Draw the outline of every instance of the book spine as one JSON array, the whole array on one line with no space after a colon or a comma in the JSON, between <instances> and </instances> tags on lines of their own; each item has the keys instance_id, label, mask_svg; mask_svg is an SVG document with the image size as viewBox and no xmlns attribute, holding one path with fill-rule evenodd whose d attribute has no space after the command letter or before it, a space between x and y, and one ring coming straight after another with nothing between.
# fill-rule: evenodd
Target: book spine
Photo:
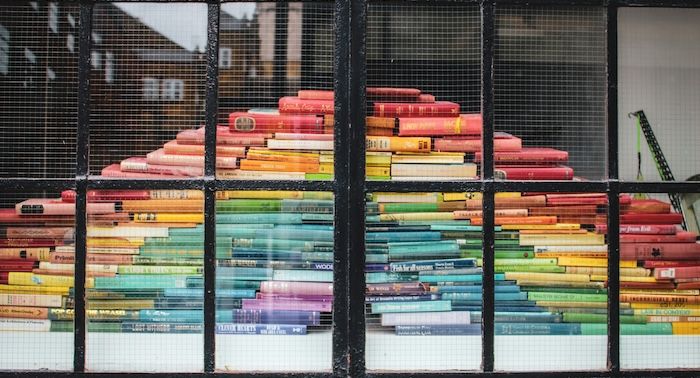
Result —
<instances>
[{"instance_id":1,"label":"book spine","mask_svg":"<svg viewBox=\"0 0 700 378\"><path fill-rule=\"evenodd\" d=\"M573 179L573 169L565 166L540 168L541 167L496 166L495 170L503 173L505 179L516 180L569 180Z\"/></svg>"},{"instance_id":2,"label":"book spine","mask_svg":"<svg viewBox=\"0 0 700 378\"><path fill-rule=\"evenodd\" d=\"M472 153L481 151L482 147L481 139L441 138L436 138L434 144L435 151L454 152L468 152ZM508 139L494 139L494 149L497 152L512 151L520 151L522 148L522 140L519 138L510 138Z\"/></svg>"},{"instance_id":3,"label":"book spine","mask_svg":"<svg viewBox=\"0 0 700 378\"><path fill-rule=\"evenodd\" d=\"M384 151L407 152L429 152L431 149L431 138L411 137L383 137L367 136L366 139L367 147L367 151Z\"/></svg>"},{"instance_id":4,"label":"book spine","mask_svg":"<svg viewBox=\"0 0 700 378\"><path fill-rule=\"evenodd\" d=\"M269 139L267 142L267 148L274 150L314 150L333 151L333 140L316 140L300 139L296 140L288 139L290 140L278 139Z\"/></svg>"},{"instance_id":5,"label":"book spine","mask_svg":"<svg viewBox=\"0 0 700 378\"><path fill-rule=\"evenodd\" d=\"M433 103L397 103L375 102L374 107L373 115L381 117L428 117L451 116L458 116L460 109L459 104L445 101L440 101Z\"/></svg>"},{"instance_id":6,"label":"book spine","mask_svg":"<svg viewBox=\"0 0 700 378\"><path fill-rule=\"evenodd\" d=\"M307 331L307 326L301 324L297 325L281 324L259 324L237 323L216 323L216 334L240 334L273 335L305 335Z\"/></svg>"},{"instance_id":7,"label":"book spine","mask_svg":"<svg viewBox=\"0 0 700 378\"><path fill-rule=\"evenodd\" d=\"M317 115L334 114L334 105L333 101L323 100L304 100L297 97L281 97L278 104L280 113L313 114Z\"/></svg>"},{"instance_id":8,"label":"book spine","mask_svg":"<svg viewBox=\"0 0 700 378\"><path fill-rule=\"evenodd\" d=\"M51 321L43 319L0 319L0 331L12 331L29 332L27 331L36 332L49 332L51 329Z\"/></svg>"},{"instance_id":9,"label":"book spine","mask_svg":"<svg viewBox=\"0 0 700 378\"><path fill-rule=\"evenodd\" d=\"M438 300L440 301L412 302L400 302L392 303L394 302L372 303L371 308L372 313L383 313L406 312L421 312L444 311L451 311L451 301L445 300Z\"/></svg>"},{"instance_id":10,"label":"book spine","mask_svg":"<svg viewBox=\"0 0 700 378\"><path fill-rule=\"evenodd\" d=\"M194 167L203 168L204 164L204 156L182 155L173 155L165 154L164 149L159 149L146 155L146 160L148 164L161 165L189 166ZM217 157L216 162L216 168L236 168L237 159L234 157Z\"/></svg>"},{"instance_id":11,"label":"book spine","mask_svg":"<svg viewBox=\"0 0 700 378\"><path fill-rule=\"evenodd\" d=\"M22 294L0 293L0 305L5 306L41 307L61 307L63 303L63 297L60 295L38 294Z\"/></svg>"},{"instance_id":12,"label":"book spine","mask_svg":"<svg viewBox=\"0 0 700 378\"><path fill-rule=\"evenodd\" d=\"M320 325L320 312L316 311L296 311L274 310L253 310L233 309L232 320L236 323L251 323L274 324L299 324L316 326Z\"/></svg>"},{"instance_id":13,"label":"book spine","mask_svg":"<svg viewBox=\"0 0 700 378\"><path fill-rule=\"evenodd\" d=\"M180 144L175 140L164 143L163 147L166 154L177 155L193 155L204 156L204 145L186 144ZM216 152L217 156L241 157L245 157L245 147L239 146L216 145Z\"/></svg>"},{"instance_id":14,"label":"book spine","mask_svg":"<svg viewBox=\"0 0 700 378\"><path fill-rule=\"evenodd\" d=\"M395 329L396 335L403 336L440 336L463 335L481 335L481 324L470 324L468 325L398 325Z\"/></svg>"},{"instance_id":15,"label":"book spine","mask_svg":"<svg viewBox=\"0 0 700 378\"><path fill-rule=\"evenodd\" d=\"M482 120L480 114L469 115L465 114L456 117L440 117L422 118L418 117L412 118L399 118L399 136L428 136L451 135L480 135L482 128Z\"/></svg>"}]
</instances>

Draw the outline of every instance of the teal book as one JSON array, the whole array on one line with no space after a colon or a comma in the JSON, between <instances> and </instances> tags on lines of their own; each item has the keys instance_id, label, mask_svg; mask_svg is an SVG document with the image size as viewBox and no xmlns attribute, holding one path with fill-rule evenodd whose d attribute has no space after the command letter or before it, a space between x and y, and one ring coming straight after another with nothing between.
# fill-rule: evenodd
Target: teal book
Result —
<instances>
[{"instance_id":1,"label":"teal book","mask_svg":"<svg viewBox=\"0 0 700 378\"><path fill-rule=\"evenodd\" d=\"M333 231L335 226L323 224L313 224L291 225L286 225L276 225L275 228L278 229L286 229L309 230L314 230Z\"/></svg>"},{"instance_id":2,"label":"teal book","mask_svg":"<svg viewBox=\"0 0 700 378\"><path fill-rule=\"evenodd\" d=\"M478 275L420 275L420 282L432 283L447 282L482 282L482 275ZM504 274L495 274L494 277L495 280L505 280Z\"/></svg>"},{"instance_id":3,"label":"teal book","mask_svg":"<svg viewBox=\"0 0 700 378\"><path fill-rule=\"evenodd\" d=\"M166 297L204 297L204 291L200 288L167 288L163 290L163 295ZM216 298L255 298L256 294L256 289L221 289L216 291Z\"/></svg>"},{"instance_id":4,"label":"teal book","mask_svg":"<svg viewBox=\"0 0 700 378\"><path fill-rule=\"evenodd\" d=\"M417 281L419 277L418 274L392 273L384 272L371 272L366 274L366 283L381 283L404 282L408 282Z\"/></svg>"},{"instance_id":5,"label":"teal book","mask_svg":"<svg viewBox=\"0 0 700 378\"><path fill-rule=\"evenodd\" d=\"M290 281L313 282L333 282L333 271L307 270L275 270L271 278L276 281Z\"/></svg>"},{"instance_id":6,"label":"teal book","mask_svg":"<svg viewBox=\"0 0 700 378\"><path fill-rule=\"evenodd\" d=\"M389 254L366 254L365 259L366 263L387 263L389 262L388 255Z\"/></svg>"},{"instance_id":7,"label":"teal book","mask_svg":"<svg viewBox=\"0 0 700 378\"><path fill-rule=\"evenodd\" d=\"M281 204L281 211L291 213L319 213L332 214L334 209L334 200L308 199L304 199L300 200L296 199L282 199Z\"/></svg>"},{"instance_id":8,"label":"teal book","mask_svg":"<svg viewBox=\"0 0 700 378\"><path fill-rule=\"evenodd\" d=\"M577 323L512 323L496 322L494 326L495 335L521 335L525 336L544 335L582 335L582 325Z\"/></svg>"},{"instance_id":9,"label":"teal book","mask_svg":"<svg viewBox=\"0 0 700 378\"><path fill-rule=\"evenodd\" d=\"M333 256L333 252L301 252L301 260L304 261L330 262L334 260Z\"/></svg>"},{"instance_id":10,"label":"teal book","mask_svg":"<svg viewBox=\"0 0 700 378\"><path fill-rule=\"evenodd\" d=\"M164 310L152 310L139 310L139 316L138 321L145 322L161 322L184 323L194 323L203 322L204 320L203 312L200 310L172 310L168 309Z\"/></svg>"},{"instance_id":11,"label":"teal book","mask_svg":"<svg viewBox=\"0 0 700 378\"><path fill-rule=\"evenodd\" d=\"M625 336L630 335L672 335L672 323L647 323L645 324L620 324L620 334ZM607 324L603 323L583 323L585 324L580 324L583 335L607 335Z\"/></svg>"},{"instance_id":12,"label":"teal book","mask_svg":"<svg viewBox=\"0 0 700 378\"><path fill-rule=\"evenodd\" d=\"M302 240L276 239L233 239L233 247L246 247L263 249L263 248L287 250L291 250L305 252L313 252L318 250L318 247L328 247L333 248L333 242L314 241Z\"/></svg>"},{"instance_id":13,"label":"teal book","mask_svg":"<svg viewBox=\"0 0 700 378\"><path fill-rule=\"evenodd\" d=\"M232 213L234 214L217 214L216 219L217 227L219 223L226 224L239 224L250 223L254 224L261 223L284 224L302 224L302 215L295 213L264 213L242 214Z\"/></svg>"},{"instance_id":14,"label":"teal book","mask_svg":"<svg viewBox=\"0 0 700 378\"><path fill-rule=\"evenodd\" d=\"M94 289L154 289L177 288L183 288L187 287L187 279L192 276L182 275L123 275L125 276L107 277L95 277Z\"/></svg>"},{"instance_id":15,"label":"teal book","mask_svg":"<svg viewBox=\"0 0 700 378\"><path fill-rule=\"evenodd\" d=\"M366 232L365 239L367 243L379 242L390 242L433 241L439 241L441 237L439 232L429 231L418 231L414 232Z\"/></svg>"},{"instance_id":16,"label":"teal book","mask_svg":"<svg viewBox=\"0 0 700 378\"><path fill-rule=\"evenodd\" d=\"M258 239L281 239L288 240L286 239L313 241L333 241L334 235L334 231L316 230L308 230L282 229L275 228L270 230L257 230L255 238Z\"/></svg>"},{"instance_id":17,"label":"teal book","mask_svg":"<svg viewBox=\"0 0 700 378\"><path fill-rule=\"evenodd\" d=\"M307 223L317 223L321 222L326 223L332 223L334 220L334 216L335 215L331 214L306 213L302 214L302 222Z\"/></svg>"},{"instance_id":18,"label":"teal book","mask_svg":"<svg viewBox=\"0 0 700 378\"><path fill-rule=\"evenodd\" d=\"M273 268L241 267L218 267L216 272L217 278L219 277L224 278L229 277L234 278L240 280L250 280L254 281L257 280L262 281L271 279L273 275Z\"/></svg>"},{"instance_id":19,"label":"teal book","mask_svg":"<svg viewBox=\"0 0 700 378\"><path fill-rule=\"evenodd\" d=\"M428 312L447 311L451 311L451 301L447 300L439 300L435 301L408 301L386 302L377 302L371 303L371 313L386 313L409 312Z\"/></svg>"}]
</instances>

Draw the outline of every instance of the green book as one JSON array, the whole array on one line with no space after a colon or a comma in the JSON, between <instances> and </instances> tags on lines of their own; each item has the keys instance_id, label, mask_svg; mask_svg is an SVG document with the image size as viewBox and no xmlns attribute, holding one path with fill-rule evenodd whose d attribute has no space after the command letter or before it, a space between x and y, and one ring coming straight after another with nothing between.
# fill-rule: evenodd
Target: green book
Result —
<instances>
[{"instance_id":1,"label":"green book","mask_svg":"<svg viewBox=\"0 0 700 378\"><path fill-rule=\"evenodd\" d=\"M382 207L382 213L397 213L420 212L438 212L439 208L437 203L385 203Z\"/></svg>"},{"instance_id":2,"label":"green book","mask_svg":"<svg viewBox=\"0 0 700 378\"><path fill-rule=\"evenodd\" d=\"M563 312L563 321L569 323L607 323L608 314L580 313ZM643 324L647 323L647 317L640 315L620 315L620 323L627 324Z\"/></svg>"},{"instance_id":3,"label":"green book","mask_svg":"<svg viewBox=\"0 0 700 378\"><path fill-rule=\"evenodd\" d=\"M648 323L644 324L620 324L620 335L672 335L672 323ZM607 335L607 324L603 323L581 323L581 334L586 335Z\"/></svg>"},{"instance_id":4,"label":"green book","mask_svg":"<svg viewBox=\"0 0 700 378\"><path fill-rule=\"evenodd\" d=\"M228 200L220 200L216 201L216 213L259 213L280 212L282 200L276 199L230 199Z\"/></svg>"},{"instance_id":5,"label":"green book","mask_svg":"<svg viewBox=\"0 0 700 378\"><path fill-rule=\"evenodd\" d=\"M549 292L528 292L528 300L535 301L544 301L567 302L607 302L607 294L587 294L571 293Z\"/></svg>"},{"instance_id":6,"label":"green book","mask_svg":"<svg viewBox=\"0 0 700 378\"><path fill-rule=\"evenodd\" d=\"M333 180L333 174L323 173L306 173L305 175L305 179L308 180Z\"/></svg>"}]
</instances>

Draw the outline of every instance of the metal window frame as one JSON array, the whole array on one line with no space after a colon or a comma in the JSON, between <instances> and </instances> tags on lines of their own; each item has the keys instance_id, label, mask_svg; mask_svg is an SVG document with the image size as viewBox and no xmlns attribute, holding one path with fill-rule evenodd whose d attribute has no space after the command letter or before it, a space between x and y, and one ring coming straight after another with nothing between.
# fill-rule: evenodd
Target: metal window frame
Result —
<instances>
[{"instance_id":1,"label":"metal window frame","mask_svg":"<svg viewBox=\"0 0 700 378\"><path fill-rule=\"evenodd\" d=\"M367 78L365 56L366 50L367 0L334 0L334 12L335 160L335 180L326 182L218 180L215 175L216 125L218 106L218 54L219 16L222 0L181 0L177 2L205 3L208 7L205 125L205 175L200 179L181 180L96 179L89 177L88 151L90 114L90 90L89 86L92 19L94 4L115 0L80 0L76 177L71 179L4 178L0 192L73 189L77 191L76 208L74 372L0 372L0 377L34 376L39 377L115 377L132 376L136 373L91 373L85 371L85 334L86 202L88 189L115 189L160 188L196 189L205 191L204 350L204 371L200 373L150 373L151 377L215 377L222 376L291 377L380 377L399 376L422 377L620 377L697 376L699 370L677 370L621 371L619 347L619 234L609 233L609 268L607 369L603 371L494 372L494 194L501 191L605 192L609 200L608 228L612 230L619 227L619 194L627 192L676 193L699 192L700 185L690 182L621 182L618 175L617 74L617 12L620 7L700 7L700 2L689 0L445 0L450 2L477 5L481 13L481 104L484 117L482 179L474 182L365 182L364 116L366 105L365 91ZM215 192L228 189L311 190L333 191L335 196L334 287L332 373L224 373L215 371ZM365 367L364 260L365 194L369 191L482 191L484 195L484 251L482 361L482 372L379 373L367 372ZM607 84L608 178L600 181L576 182L496 181L493 176L495 19L497 6L598 6L607 8ZM274 66L275 94L285 91L286 53L286 29L278 28L275 35ZM288 3L277 0L276 23L287 23ZM440 0L402 0L395 3L438 3ZM159 3L176 2L175 0L148 0ZM307 43L302 45L306 52L313 47ZM144 0L120 0L128 2L140 2ZM304 2L317 2L322 0L300 0ZM307 64L302 71L308 73Z\"/></svg>"}]
</instances>

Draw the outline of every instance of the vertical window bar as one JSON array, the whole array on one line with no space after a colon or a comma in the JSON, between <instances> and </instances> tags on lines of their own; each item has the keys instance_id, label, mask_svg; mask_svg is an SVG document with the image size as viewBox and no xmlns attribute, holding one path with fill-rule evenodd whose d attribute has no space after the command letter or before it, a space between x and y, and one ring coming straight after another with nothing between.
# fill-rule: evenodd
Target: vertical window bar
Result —
<instances>
[{"instance_id":1,"label":"vertical window bar","mask_svg":"<svg viewBox=\"0 0 700 378\"><path fill-rule=\"evenodd\" d=\"M316 11L316 5L313 3L306 2L302 4L302 22L301 45L301 88L311 88L313 75L314 41L313 39L316 34L316 24L313 20L313 16Z\"/></svg>"},{"instance_id":2,"label":"vertical window bar","mask_svg":"<svg viewBox=\"0 0 700 378\"><path fill-rule=\"evenodd\" d=\"M287 27L289 23L288 17L289 13L289 2L281 1L276 2L275 15L274 57L273 58L273 98L280 98L286 95L287 63L287 53L288 31Z\"/></svg>"},{"instance_id":3,"label":"vertical window bar","mask_svg":"<svg viewBox=\"0 0 700 378\"><path fill-rule=\"evenodd\" d=\"M334 59L333 63L334 101L334 196L335 201L334 222L335 227L334 240L334 256L333 269L334 273L333 292L334 299L333 310L333 376L350 376L348 369L349 337L349 298L350 294L348 277L349 265L349 202L348 155L350 146L348 142L349 128L349 105L350 79L349 75L350 37L350 1L336 0L334 4Z\"/></svg>"},{"instance_id":4,"label":"vertical window bar","mask_svg":"<svg viewBox=\"0 0 700 378\"><path fill-rule=\"evenodd\" d=\"M77 193L75 215L74 307L74 364L73 371L78 372L84 372L85 368L86 323L85 318L85 291L86 269L86 236L87 226L86 221L88 158L89 131L90 117L90 98L89 81L91 69L90 60L93 2L80 2L79 52L78 71L78 124L76 146L76 189Z\"/></svg>"},{"instance_id":5,"label":"vertical window bar","mask_svg":"<svg viewBox=\"0 0 700 378\"><path fill-rule=\"evenodd\" d=\"M495 196L493 182L493 145L494 123L494 72L493 67L495 51L495 3L487 1L481 3L482 26L481 85L482 96L481 101L481 108L483 119L481 176L485 181L483 191L483 223L482 227L483 243L482 322L482 369L486 372L492 372L494 368L494 316L495 302L494 253L495 233L494 229L495 221Z\"/></svg>"},{"instance_id":6,"label":"vertical window bar","mask_svg":"<svg viewBox=\"0 0 700 378\"><path fill-rule=\"evenodd\" d=\"M208 4L208 24L207 53L205 127L205 194L204 209L205 213L204 236L205 253L204 259L204 372L213 372L215 367L215 298L216 262L215 258L216 242L216 223L215 185L216 135L218 104L218 54L219 46L218 39L220 15L220 4Z\"/></svg>"},{"instance_id":7,"label":"vertical window bar","mask_svg":"<svg viewBox=\"0 0 700 378\"><path fill-rule=\"evenodd\" d=\"M350 135L347 141L349 168L349 215L350 221L348 229L349 245L349 274L350 308L349 323L350 329L349 336L350 346L349 350L350 376L355 377L364 376L365 372L365 278L365 175L366 146L365 142L366 88L367 79L366 58L367 0L351 0L350 5L350 59L349 78L350 82L349 95L349 123Z\"/></svg>"},{"instance_id":8,"label":"vertical window bar","mask_svg":"<svg viewBox=\"0 0 700 378\"><path fill-rule=\"evenodd\" d=\"M607 148L608 170L609 187L608 198L609 205L608 216L608 342L607 358L608 362L608 368L615 376L620 370L620 355L619 290L620 286L619 277L619 218L620 208L619 204L618 165L618 106L617 79L618 61L617 56L618 52L617 37L617 6L613 0L607 7L607 84L608 89L607 96L607 122L608 144Z\"/></svg>"}]
</instances>

